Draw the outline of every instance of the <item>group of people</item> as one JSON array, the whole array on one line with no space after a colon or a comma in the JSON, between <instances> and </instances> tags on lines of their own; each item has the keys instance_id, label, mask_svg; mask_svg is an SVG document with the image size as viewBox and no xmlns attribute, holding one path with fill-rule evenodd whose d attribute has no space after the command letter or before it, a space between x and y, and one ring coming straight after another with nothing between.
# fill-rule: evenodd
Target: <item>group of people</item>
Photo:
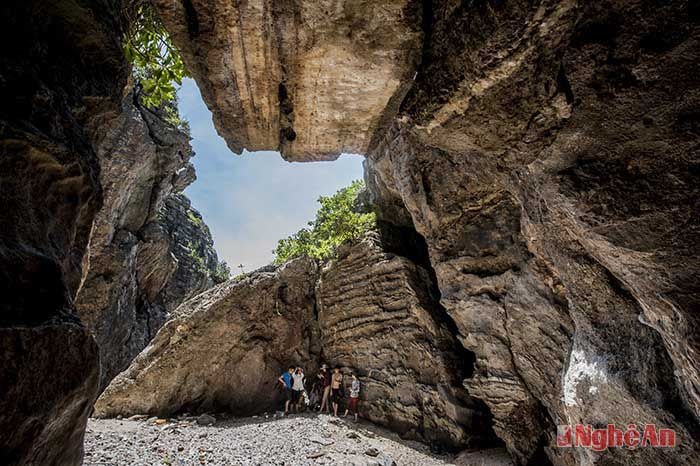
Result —
<instances>
[{"instance_id":1,"label":"group of people","mask_svg":"<svg viewBox=\"0 0 700 466\"><path fill-rule=\"evenodd\" d=\"M292 412L299 412L308 408L316 409L320 412L326 411L330 414L332 410L334 416L338 416L338 410L346 395L346 387L345 378L340 367L336 366L331 373L324 363L320 369L313 383L309 394L306 390L306 379L303 368L291 366L277 379L286 395L285 410L285 416ZM347 417L351 412L357 422L358 416L358 404L360 392L360 382L355 372L350 370L349 396L344 416Z\"/></svg>"}]
</instances>

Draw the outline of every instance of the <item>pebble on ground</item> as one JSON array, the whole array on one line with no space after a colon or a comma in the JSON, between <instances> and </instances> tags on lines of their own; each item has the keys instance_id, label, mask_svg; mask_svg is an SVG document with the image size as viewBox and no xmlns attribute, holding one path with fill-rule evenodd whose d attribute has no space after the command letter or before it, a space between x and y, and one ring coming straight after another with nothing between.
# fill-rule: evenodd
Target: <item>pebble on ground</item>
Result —
<instances>
[{"instance_id":1,"label":"pebble on ground","mask_svg":"<svg viewBox=\"0 0 700 466\"><path fill-rule=\"evenodd\" d=\"M436 465L455 464L454 458L432 454L425 445L400 439L395 434L363 422L357 423L324 415L295 415L280 418L264 416L220 421L208 426L198 424L196 416L164 422L153 418L139 420L89 419L85 441L84 466L167 465L177 466L188 465L356 465L390 466L394 465Z\"/></svg>"}]
</instances>

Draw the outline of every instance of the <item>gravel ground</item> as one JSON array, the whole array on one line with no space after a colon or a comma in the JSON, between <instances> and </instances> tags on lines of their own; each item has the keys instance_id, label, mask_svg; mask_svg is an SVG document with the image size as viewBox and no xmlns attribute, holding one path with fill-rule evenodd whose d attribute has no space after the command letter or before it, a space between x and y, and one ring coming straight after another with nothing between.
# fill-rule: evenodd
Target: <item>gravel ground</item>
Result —
<instances>
[{"instance_id":1,"label":"gravel ground","mask_svg":"<svg viewBox=\"0 0 700 466\"><path fill-rule=\"evenodd\" d=\"M459 460L453 457L433 455L423 444L401 440L394 434L363 422L357 423L321 415L294 415L289 417L279 418L264 416L220 421L210 426L197 425L195 417L176 420L104 420L90 419L86 433L84 465L200 465L329 465L421 465L469 464L480 465L510 464L500 462L504 453L498 449L461 455Z\"/></svg>"}]
</instances>

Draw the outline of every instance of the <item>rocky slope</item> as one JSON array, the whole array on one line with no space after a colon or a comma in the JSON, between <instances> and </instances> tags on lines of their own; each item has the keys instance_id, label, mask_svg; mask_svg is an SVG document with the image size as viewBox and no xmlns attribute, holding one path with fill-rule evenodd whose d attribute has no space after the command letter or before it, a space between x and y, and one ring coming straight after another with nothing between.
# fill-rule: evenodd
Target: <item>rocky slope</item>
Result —
<instances>
[{"instance_id":1,"label":"rocky slope","mask_svg":"<svg viewBox=\"0 0 700 466\"><path fill-rule=\"evenodd\" d=\"M95 406L95 415L101 417L148 413L164 415L182 411L229 411L237 415L246 415L275 409L283 394L276 387L281 368L291 364L302 364L312 370L319 349L315 345L313 289L315 285L316 265L308 259L299 259L279 268L255 272L243 278L235 278L199 295L180 306L150 344L136 359L128 369L116 377L100 397Z\"/></svg>"},{"instance_id":2,"label":"rocky slope","mask_svg":"<svg viewBox=\"0 0 700 466\"><path fill-rule=\"evenodd\" d=\"M343 76L356 76L392 93L383 105L367 107L363 119L378 122L360 128L348 123L354 138L369 144L352 146L367 154L367 179L382 221L419 233L425 239L445 312L461 345L476 355L476 368L463 382L470 395L486 402L493 415L494 428L518 463L672 463L697 461L696 431L700 406L697 315L700 264L693 252L698 243L698 62L700 13L691 1L628 1L580 2L567 0L454 2L450 1L417 2L387 7L307 0L271 9L266 2L247 2L244 7L193 1L182 7L168 2L156 2L201 87L221 132L231 147L280 148L290 160L313 160L348 149L342 137L334 147L313 134L326 129L336 135L337 124L361 105L377 103L371 92L359 102ZM613 450L598 452L554 448L555 425L576 423L599 424L656 423L676 429L684 440L676 449ZM335 115L309 131L305 111L328 101L332 93ZM358 71L353 65L367 57L367 39L388 58ZM328 39L323 31L344 29L360 10L365 16L341 42ZM284 92L277 93L250 85L258 75L271 75ZM373 8L379 8L394 37L391 41L373 29L374 17L381 17ZM331 55L339 60L311 77L303 72ZM284 140L286 121L292 121L296 138L291 144ZM224 61L215 58L230 53L240 59ZM255 18L264 19L265 28L254 29ZM417 43L423 44L419 57L411 58ZM306 16L314 7L322 19Z\"/></svg>"},{"instance_id":3,"label":"rocky slope","mask_svg":"<svg viewBox=\"0 0 700 466\"><path fill-rule=\"evenodd\" d=\"M86 274L76 298L78 314L94 335L100 350L101 371L100 390L104 388L115 375L126 368L133 358L145 347L165 321L167 314L186 298L211 286L212 282L209 276L218 263L209 231L184 197L178 193L195 180L194 168L188 161L193 154L188 135L166 121L162 112L147 109L139 103L138 88L124 97L121 114L98 127L97 154L100 166L100 179L103 190L103 206L96 216L84 268Z\"/></svg>"}]
</instances>

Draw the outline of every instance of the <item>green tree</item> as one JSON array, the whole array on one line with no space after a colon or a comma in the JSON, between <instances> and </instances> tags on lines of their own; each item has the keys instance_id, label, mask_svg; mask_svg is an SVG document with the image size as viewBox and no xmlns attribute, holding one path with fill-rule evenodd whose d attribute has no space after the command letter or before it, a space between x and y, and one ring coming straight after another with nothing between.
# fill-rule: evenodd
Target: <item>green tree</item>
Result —
<instances>
[{"instance_id":1,"label":"green tree","mask_svg":"<svg viewBox=\"0 0 700 466\"><path fill-rule=\"evenodd\" d=\"M211 279L217 284L222 283L230 279L231 273L230 269L227 263L223 259L217 263L216 268L211 274Z\"/></svg>"},{"instance_id":2,"label":"green tree","mask_svg":"<svg viewBox=\"0 0 700 466\"><path fill-rule=\"evenodd\" d=\"M356 179L350 186L341 189L331 196L321 196L318 200L320 207L316 214L315 220L308 223L309 228L304 228L289 237L279 240L275 251L275 263L281 263L298 256L305 255L318 259L326 259L332 256L338 246L349 240L357 238L375 226L376 222L374 213L357 213L354 208L358 195L364 188L364 182Z\"/></svg>"},{"instance_id":3,"label":"green tree","mask_svg":"<svg viewBox=\"0 0 700 466\"><path fill-rule=\"evenodd\" d=\"M142 0L133 5L130 9L130 27L125 36L123 44L124 52L128 60L132 63L134 76L140 82L143 89L142 101L144 105L154 108L160 108L165 103L176 102L176 91L175 84L182 85L182 79L188 75L179 53L172 43L168 34L154 9L148 1Z\"/></svg>"}]
</instances>

